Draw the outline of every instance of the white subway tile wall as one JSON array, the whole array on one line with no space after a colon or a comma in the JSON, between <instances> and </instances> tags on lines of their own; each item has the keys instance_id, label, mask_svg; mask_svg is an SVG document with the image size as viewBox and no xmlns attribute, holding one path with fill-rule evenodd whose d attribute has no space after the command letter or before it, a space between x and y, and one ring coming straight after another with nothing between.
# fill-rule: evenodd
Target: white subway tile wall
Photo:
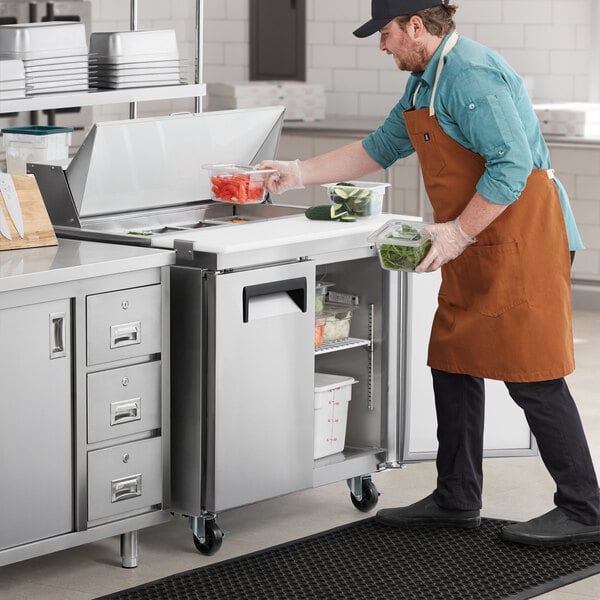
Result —
<instances>
[{"instance_id":1,"label":"white subway tile wall","mask_svg":"<svg viewBox=\"0 0 600 600\"><path fill-rule=\"evenodd\" d=\"M591 87L597 78L593 69L598 70L600 59L592 34L597 23L600 0L460 0L456 19L459 32L494 48L503 54L521 75L532 79L535 102L593 100ZM351 32L370 15L370 0L307 0L307 81L324 84L327 94L328 113L337 115L384 116L393 105L406 80L406 75L397 70L391 58L378 50L377 35L359 41ZM249 0L204 0L204 47L203 78L205 82L247 80L249 71ZM193 58L194 14L195 2L191 0L143 0L138 7L140 27L172 27L176 29L182 55ZM129 25L129 3L122 0L100 0L93 3L94 30L126 29ZM173 110L193 110L193 100L173 102ZM156 108L152 104L139 108L146 114L153 114ZM113 108L108 113L127 113L127 108Z\"/></svg>"}]
</instances>

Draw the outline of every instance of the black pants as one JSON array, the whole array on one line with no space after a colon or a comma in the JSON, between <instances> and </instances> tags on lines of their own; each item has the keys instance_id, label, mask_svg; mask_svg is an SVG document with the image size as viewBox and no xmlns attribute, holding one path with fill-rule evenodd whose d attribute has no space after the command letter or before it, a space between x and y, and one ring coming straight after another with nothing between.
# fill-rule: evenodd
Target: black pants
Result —
<instances>
[{"instance_id":1,"label":"black pants","mask_svg":"<svg viewBox=\"0 0 600 600\"><path fill-rule=\"evenodd\" d=\"M528 423L537 442L541 458L558 487L553 501L573 519L586 524L600 524L600 496L597 479L578 411L564 379L527 383L505 383L512 398L524 411ZM438 426L437 487L434 493L436 502L444 508L471 510L481 508L484 413L484 383L481 378L432 370Z\"/></svg>"}]
</instances>

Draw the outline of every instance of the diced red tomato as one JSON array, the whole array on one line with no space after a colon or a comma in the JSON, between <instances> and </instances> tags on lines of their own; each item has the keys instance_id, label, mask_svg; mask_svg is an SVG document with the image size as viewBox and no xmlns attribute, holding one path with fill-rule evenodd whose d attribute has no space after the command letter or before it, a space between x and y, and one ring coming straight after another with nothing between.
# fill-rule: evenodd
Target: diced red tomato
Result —
<instances>
[{"instance_id":1,"label":"diced red tomato","mask_svg":"<svg viewBox=\"0 0 600 600\"><path fill-rule=\"evenodd\" d=\"M215 197L220 200L237 203L243 203L254 202L263 196L264 186L260 180L253 179L247 174L235 174L231 175L215 175L211 177L212 191Z\"/></svg>"}]
</instances>

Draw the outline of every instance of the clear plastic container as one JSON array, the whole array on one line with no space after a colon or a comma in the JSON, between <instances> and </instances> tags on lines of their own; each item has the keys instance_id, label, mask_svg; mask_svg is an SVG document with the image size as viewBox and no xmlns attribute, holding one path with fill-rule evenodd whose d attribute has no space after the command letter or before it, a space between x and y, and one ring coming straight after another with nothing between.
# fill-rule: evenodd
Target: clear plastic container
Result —
<instances>
[{"instance_id":1,"label":"clear plastic container","mask_svg":"<svg viewBox=\"0 0 600 600\"><path fill-rule=\"evenodd\" d=\"M433 238L431 234L421 232L428 223L397 220L393 220L388 222L367 238L369 242L374 243L377 249L381 265L386 270L414 272L416 268L426 255L432 243Z\"/></svg>"},{"instance_id":2,"label":"clear plastic container","mask_svg":"<svg viewBox=\"0 0 600 600\"><path fill-rule=\"evenodd\" d=\"M365 217L382 214L383 200L386 188L390 185L389 183L356 181L347 181L349 182L332 183L322 185L326 188L329 199L333 203L343 204L348 212L354 216L361 217Z\"/></svg>"},{"instance_id":3,"label":"clear plastic container","mask_svg":"<svg viewBox=\"0 0 600 600\"><path fill-rule=\"evenodd\" d=\"M315 312L317 315L322 313L324 309L326 299L329 288L336 284L332 282L321 281L317 283L315 289Z\"/></svg>"},{"instance_id":4,"label":"clear plastic container","mask_svg":"<svg viewBox=\"0 0 600 600\"><path fill-rule=\"evenodd\" d=\"M260 203L264 201L267 191L265 184L268 176L277 172L272 169L255 169L249 166L230 164L218 164L214 165L206 165L202 168L209 170L211 185L211 198L216 201L240 204Z\"/></svg>"},{"instance_id":5,"label":"clear plastic container","mask_svg":"<svg viewBox=\"0 0 600 600\"><path fill-rule=\"evenodd\" d=\"M323 336L325 323L325 319L319 316L317 316L315 320L315 340L314 342L315 348L319 348L323 343Z\"/></svg>"},{"instance_id":6,"label":"clear plastic container","mask_svg":"<svg viewBox=\"0 0 600 600\"><path fill-rule=\"evenodd\" d=\"M323 342L335 342L343 340L349 337L352 317L355 307L349 305L327 302L321 315L324 320L323 338Z\"/></svg>"},{"instance_id":7,"label":"clear plastic container","mask_svg":"<svg viewBox=\"0 0 600 600\"><path fill-rule=\"evenodd\" d=\"M8 173L15 175L26 174L26 163L39 163L43 164L50 163L64 165L68 159L68 152L73 129L69 127L47 126L36 125L2 129L4 147L6 151L7 169Z\"/></svg>"}]
</instances>

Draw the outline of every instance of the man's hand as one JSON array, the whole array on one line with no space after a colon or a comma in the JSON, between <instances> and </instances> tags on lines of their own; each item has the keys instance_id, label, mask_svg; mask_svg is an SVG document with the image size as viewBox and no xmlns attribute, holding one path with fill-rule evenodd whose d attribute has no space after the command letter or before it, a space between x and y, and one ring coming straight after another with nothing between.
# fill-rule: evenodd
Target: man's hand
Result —
<instances>
[{"instance_id":1,"label":"man's hand","mask_svg":"<svg viewBox=\"0 0 600 600\"><path fill-rule=\"evenodd\" d=\"M437 223L426 226L423 230L423 233L429 233L433 235L433 240L432 245L428 253L415 270L418 272L431 272L436 270L446 263L456 258L464 251L466 247L475 242L475 238L469 236L462 230L458 217L456 220L444 223Z\"/></svg>"},{"instance_id":2,"label":"man's hand","mask_svg":"<svg viewBox=\"0 0 600 600\"><path fill-rule=\"evenodd\" d=\"M291 161L281 161L265 160L258 165L256 169L274 169L278 172L269 176L266 181L266 186L269 192L280 194L286 191L296 189L303 189L302 176L299 160Z\"/></svg>"}]
</instances>

